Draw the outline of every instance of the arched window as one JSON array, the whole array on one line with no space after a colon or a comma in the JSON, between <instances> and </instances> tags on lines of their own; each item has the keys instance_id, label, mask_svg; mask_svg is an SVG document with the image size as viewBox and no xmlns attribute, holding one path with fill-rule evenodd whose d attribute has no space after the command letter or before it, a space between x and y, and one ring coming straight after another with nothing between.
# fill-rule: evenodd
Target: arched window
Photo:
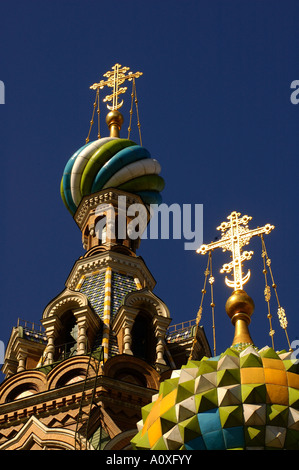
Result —
<instances>
[{"instance_id":1,"label":"arched window","mask_svg":"<svg viewBox=\"0 0 299 470\"><path fill-rule=\"evenodd\" d=\"M147 384L145 376L138 371L128 367L129 368L124 368L117 373L114 377L116 379L123 382L131 383L142 386L143 387L147 387Z\"/></svg>"},{"instance_id":2,"label":"arched window","mask_svg":"<svg viewBox=\"0 0 299 470\"><path fill-rule=\"evenodd\" d=\"M39 391L36 385L32 383L25 383L16 387L7 395L6 400L7 403L17 399L24 398L31 395L35 394Z\"/></svg>"},{"instance_id":3,"label":"arched window","mask_svg":"<svg viewBox=\"0 0 299 470\"><path fill-rule=\"evenodd\" d=\"M94 229L93 234L97 239L99 245L107 243L107 242L115 240L117 237L116 230L117 232L117 225L115 222L115 217L114 212L115 211L111 210L106 213L95 219L95 225Z\"/></svg>"},{"instance_id":4,"label":"arched window","mask_svg":"<svg viewBox=\"0 0 299 470\"><path fill-rule=\"evenodd\" d=\"M56 388L63 387L61 386L72 384L81 381L85 380L86 376L86 370L79 368L80 369L75 369L67 372L57 381Z\"/></svg>"},{"instance_id":5,"label":"arched window","mask_svg":"<svg viewBox=\"0 0 299 470\"><path fill-rule=\"evenodd\" d=\"M78 327L74 316L72 311L67 311L62 315L61 320L62 325L63 323L63 328L58 335L55 340L55 345L54 362L58 361L63 360L76 354L77 348Z\"/></svg>"},{"instance_id":6,"label":"arched window","mask_svg":"<svg viewBox=\"0 0 299 470\"><path fill-rule=\"evenodd\" d=\"M144 312L139 312L135 319L134 324L132 328L131 334L132 338L132 344L131 348L134 356L138 357L144 360L150 364L153 364L155 360L155 348L156 342L152 322L150 317Z\"/></svg>"}]
</instances>

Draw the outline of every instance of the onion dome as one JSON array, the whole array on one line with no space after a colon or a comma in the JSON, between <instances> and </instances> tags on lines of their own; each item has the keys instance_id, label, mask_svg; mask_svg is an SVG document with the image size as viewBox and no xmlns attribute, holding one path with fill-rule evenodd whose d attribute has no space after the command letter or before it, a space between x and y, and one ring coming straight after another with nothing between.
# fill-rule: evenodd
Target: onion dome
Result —
<instances>
[{"instance_id":1,"label":"onion dome","mask_svg":"<svg viewBox=\"0 0 299 470\"><path fill-rule=\"evenodd\" d=\"M118 103L118 97L128 89L124 87L120 87L126 80L131 81L133 85L131 97L135 95L135 102L137 107L135 79L143 74L139 72L128 72L130 67L123 67L119 64L115 64L110 71L104 74L105 79L92 85L91 89L97 90L96 100L94 104L94 112L97 102L99 114L99 90L105 87L112 88L113 93L105 97L104 102L112 101L112 106L106 105L110 111L105 118L111 135L89 143L89 135L87 143L76 151L66 164L61 182L61 197L68 210L74 215L83 197L90 195L109 188L114 188L140 196L145 205L160 204L162 199L160 193L164 187L164 179L159 175L161 168L157 160L152 158L148 150L129 139L120 138L119 133L124 120L123 116L118 110L124 102ZM93 121L92 117L91 126Z\"/></svg>"},{"instance_id":2,"label":"onion dome","mask_svg":"<svg viewBox=\"0 0 299 470\"><path fill-rule=\"evenodd\" d=\"M250 345L241 351L234 347L229 348L220 356L209 358L205 357L199 361L190 361L179 370L173 372L171 378L162 383L158 394L153 397L153 401L142 409L142 419L138 424L139 433L132 440L133 447L137 449L166 450L210 450L249 449L299 449L299 367L296 360L292 359L291 352L276 353L272 348L266 347L258 351L254 346Z\"/></svg>"},{"instance_id":3,"label":"onion dome","mask_svg":"<svg viewBox=\"0 0 299 470\"><path fill-rule=\"evenodd\" d=\"M228 218L229 222L224 222L218 227L222 232L222 239L207 245L201 246L197 253L203 254L217 248L222 248L232 251L233 263L224 265L220 272L227 273L234 269L233 280L225 279L227 285L236 287L225 305L226 312L235 328L234 338L231 347L221 354L210 358L205 357L197 361L192 357L192 350L187 364L177 371L173 371L171 377L162 383L157 394L152 397L152 402L142 409L142 419L138 424L138 432L131 442L135 449L166 450L179 450L280 449L299 449L299 362L292 350L276 352L273 347L265 347L259 350L254 344L248 329L254 309L254 301L241 287L249 280L249 275L244 275L242 270L244 260L250 259L253 252L242 252L242 246L249 243L249 239L256 235L268 234L274 227L269 225L252 230L248 228L249 217L233 212ZM263 257L267 257L263 241ZM281 326L286 328L286 319ZM267 263L267 267L271 269L271 263ZM210 272L207 267L206 276Z\"/></svg>"},{"instance_id":4,"label":"onion dome","mask_svg":"<svg viewBox=\"0 0 299 470\"><path fill-rule=\"evenodd\" d=\"M161 168L157 160L151 158L149 151L130 140L113 137L106 137L88 143L75 152L66 164L61 182L61 195L64 203L72 215L76 212L77 208L83 197L108 188L115 188L139 195L145 204L160 204L162 199L160 193L164 187L164 179L159 175Z\"/></svg>"}]
</instances>

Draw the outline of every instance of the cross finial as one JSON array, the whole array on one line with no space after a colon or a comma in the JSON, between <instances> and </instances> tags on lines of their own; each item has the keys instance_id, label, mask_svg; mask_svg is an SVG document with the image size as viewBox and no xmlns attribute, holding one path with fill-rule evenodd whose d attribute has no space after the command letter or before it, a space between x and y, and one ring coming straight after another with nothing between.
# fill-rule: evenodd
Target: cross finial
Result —
<instances>
[{"instance_id":1,"label":"cross finial","mask_svg":"<svg viewBox=\"0 0 299 470\"><path fill-rule=\"evenodd\" d=\"M274 229L273 225L268 224L249 231L248 224L252 217L245 215L239 219L241 213L233 211L227 218L229 222L222 222L220 226L216 229L221 231L222 235L220 241L213 242L208 245L202 245L197 251L197 253L204 254L217 248L222 248L223 251L232 251L232 261L223 265L220 272L225 273L230 273L233 269L233 280L229 280L226 276L225 281L228 286L234 288L234 290L242 290L243 286L250 278L250 270L248 270L247 274L243 275L242 267L245 260L251 259L254 251L246 251L242 252L242 247L249 244L250 239L254 236L264 234L269 234Z\"/></svg>"},{"instance_id":2,"label":"cross finial","mask_svg":"<svg viewBox=\"0 0 299 470\"><path fill-rule=\"evenodd\" d=\"M126 80L131 81L136 78L142 75L142 72L129 72L130 68L128 67L123 67L118 63L113 66L111 71L106 72L103 76L107 78L107 80L102 80L98 83L94 83L90 88L95 90L98 89L102 89L106 86L110 87L113 91L112 94L106 96L103 101L108 102L113 101L111 106L107 104L107 108L112 111L118 110L123 104L123 99L119 104L118 100L118 96L126 92L127 87L120 87Z\"/></svg>"}]
</instances>

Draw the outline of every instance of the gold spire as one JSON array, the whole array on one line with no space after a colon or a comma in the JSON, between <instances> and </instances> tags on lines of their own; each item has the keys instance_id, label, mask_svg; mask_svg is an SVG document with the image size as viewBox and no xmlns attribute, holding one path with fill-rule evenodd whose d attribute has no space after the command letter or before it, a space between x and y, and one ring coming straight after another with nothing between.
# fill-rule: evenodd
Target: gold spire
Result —
<instances>
[{"instance_id":1,"label":"gold spire","mask_svg":"<svg viewBox=\"0 0 299 470\"><path fill-rule=\"evenodd\" d=\"M111 70L102 75L107 79L94 84L90 86L90 89L97 90L102 89L106 86L112 88L112 93L105 96L103 102L112 102L112 105L107 104L107 107L110 111L106 118L106 122L110 130L110 136L119 137L119 132L123 123L123 115L118 111L122 106L125 101L118 102L118 96L126 92L127 87L120 87L126 80L131 81L141 76L143 72L129 72L130 68L121 66L120 64L116 63Z\"/></svg>"},{"instance_id":2,"label":"gold spire","mask_svg":"<svg viewBox=\"0 0 299 470\"><path fill-rule=\"evenodd\" d=\"M254 310L254 305L253 301L243 289L244 284L247 283L250 277L250 270L243 276L243 262L252 258L253 251L242 251L243 246L248 245L251 238L258 235L268 234L274 229L273 225L268 224L249 231L248 222L253 218L246 215L240 218L240 213L233 211L227 218L230 222L223 222L216 228L222 232L221 239L208 245L202 245L196 253L205 254L212 251L217 248L222 248L223 251L231 251L232 255L232 261L223 265L220 272L225 273L230 273L233 269L233 278L232 280L225 277L225 283L234 290L226 304L226 311L232 322L235 327L235 335L233 344L244 343L253 343L248 330L248 326L250 322L250 318Z\"/></svg>"}]
</instances>

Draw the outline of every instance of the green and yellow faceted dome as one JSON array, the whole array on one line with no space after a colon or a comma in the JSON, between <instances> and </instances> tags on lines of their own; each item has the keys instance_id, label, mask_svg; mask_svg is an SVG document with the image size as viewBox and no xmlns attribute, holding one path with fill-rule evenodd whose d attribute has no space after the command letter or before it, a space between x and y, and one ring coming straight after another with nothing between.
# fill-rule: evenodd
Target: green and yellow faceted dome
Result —
<instances>
[{"instance_id":1,"label":"green and yellow faceted dome","mask_svg":"<svg viewBox=\"0 0 299 470\"><path fill-rule=\"evenodd\" d=\"M162 383L158 394L154 396L151 403L142 409L142 419L138 424L138 432L131 442L135 449L166 450L218 450L241 449L299 449L299 368L298 361L291 350L278 352L268 346L259 350L254 345L248 329L254 309L254 302L243 289L243 285L248 281L249 275L243 275L242 267L244 259L250 259L254 252L242 252L241 248L248 243L250 238L258 234L269 233L274 227L269 224L250 231L248 227L249 216L239 218L240 214L234 211L228 217L229 222L224 222L218 227L222 232L222 238L208 245L202 245L197 252L203 254L218 247L232 252L233 261L223 266L222 272L229 272L233 269L233 281L225 279L228 286L234 285L234 290L225 305L226 312L235 328L235 332L232 346L220 355L211 358L205 357L198 361L191 360L179 370L173 372L171 378ZM207 267L206 276L210 273Z\"/></svg>"},{"instance_id":2,"label":"green and yellow faceted dome","mask_svg":"<svg viewBox=\"0 0 299 470\"><path fill-rule=\"evenodd\" d=\"M138 424L139 433L132 439L132 444L135 449L166 450L214 450L237 449L299 449L299 367L291 352L276 353L271 347L266 347L258 351L252 344L240 350L234 345L219 356L210 358L205 357L199 361L190 361L179 370L173 372L171 378L162 383L158 394L153 397L153 401L142 409L142 419Z\"/></svg>"}]
</instances>

